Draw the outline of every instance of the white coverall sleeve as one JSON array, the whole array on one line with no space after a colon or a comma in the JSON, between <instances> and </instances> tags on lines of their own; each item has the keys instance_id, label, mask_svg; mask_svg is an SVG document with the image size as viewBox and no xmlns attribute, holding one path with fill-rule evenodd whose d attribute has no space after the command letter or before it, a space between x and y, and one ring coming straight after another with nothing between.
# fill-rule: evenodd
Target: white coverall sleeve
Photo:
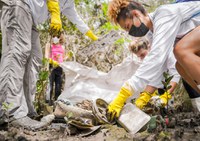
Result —
<instances>
[{"instance_id":1,"label":"white coverall sleeve","mask_svg":"<svg viewBox=\"0 0 200 141\"><path fill-rule=\"evenodd\" d=\"M153 80L150 81L148 85L156 88L163 88L162 80L163 82L164 80L163 72L164 74L164 72L168 72L167 67L167 61L164 62L162 67L164 68L160 69L163 71L161 72L157 75L156 76Z\"/></svg>"},{"instance_id":2,"label":"white coverall sleeve","mask_svg":"<svg viewBox=\"0 0 200 141\"><path fill-rule=\"evenodd\" d=\"M66 4L68 5L62 10L62 12L72 23L76 25L76 26L80 31L81 32L84 34L89 30L89 28L84 22L78 14L75 8L74 0L71 0L73 1L69 1L71 2Z\"/></svg>"},{"instance_id":3,"label":"white coverall sleeve","mask_svg":"<svg viewBox=\"0 0 200 141\"><path fill-rule=\"evenodd\" d=\"M175 67L176 60L172 51L171 51L166 60L163 67L163 72L159 74L161 75L159 76L157 75L156 79L153 80L155 81L151 81L148 85L158 88L162 88L163 86L162 81L164 81L164 77L163 74L164 72L168 72L169 74L169 76L173 76L172 80L170 81L178 83L180 79L180 76L177 71Z\"/></svg>"},{"instance_id":4,"label":"white coverall sleeve","mask_svg":"<svg viewBox=\"0 0 200 141\"><path fill-rule=\"evenodd\" d=\"M147 85L150 82L155 80L162 75L163 71L163 64L166 60L170 52L172 51L175 39L177 35L181 22L182 22L181 13L173 13L166 8L167 7L163 8L162 7L158 9L157 9L152 18L153 28L153 40L150 53L144 58L143 62L131 79L128 80L129 85L133 88L134 92L141 91L145 86L143 85Z\"/></svg>"},{"instance_id":5,"label":"white coverall sleeve","mask_svg":"<svg viewBox=\"0 0 200 141\"><path fill-rule=\"evenodd\" d=\"M173 76L172 80L170 81L178 83L180 79L180 76L176 69L175 64L176 64L176 60L174 55L172 51L168 59L167 64L168 71L170 76Z\"/></svg>"}]
</instances>

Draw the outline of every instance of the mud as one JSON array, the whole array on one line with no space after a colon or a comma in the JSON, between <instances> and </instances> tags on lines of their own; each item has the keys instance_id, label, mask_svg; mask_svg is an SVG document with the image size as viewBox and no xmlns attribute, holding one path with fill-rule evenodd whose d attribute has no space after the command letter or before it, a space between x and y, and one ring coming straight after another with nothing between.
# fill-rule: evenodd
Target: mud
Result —
<instances>
[{"instance_id":1,"label":"mud","mask_svg":"<svg viewBox=\"0 0 200 141\"><path fill-rule=\"evenodd\" d=\"M165 129L164 128L160 131L155 131L150 133L146 130L142 132L140 132L134 135L132 135L126 132L123 128L119 127L119 125L104 125L100 127L102 128L96 131L91 135L86 137L81 137L81 131L76 129L77 128L69 128L69 126L63 123L55 123L48 127L46 130L40 131L35 132L26 130L22 128L18 128L12 127L1 129L0 134L0 141L24 141L28 140L35 141L56 141L54 140L61 141L63 140L72 141L125 141L134 140L139 141L143 140L148 141L160 140L158 141L166 141L170 140L175 141L198 141L200 137L200 115L199 113L187 112L188 113L183 113L175 114L173 120L169 119L169 123L173 121L175 125L171 127L169 127Z\"/></svg>"},{"instance_id":2,"label":"mud","mask_svg":"<svg viewBox=\"0 0 200 141\"><path fill-rule=\"evenodd\" d=\"M5 126L0 126L0 141L24 141L28 140L33 141L88 141L131 141L135 140L138 141L144 140L142 141L156 141L154 140L163 141L196 141L200 140L200 113L196 113L192 112L191 104L189 99L184 97L181 95L178 99L179 101L175 101L176 106L176 110L172 111L173 112L168 112L168 118L165 119L165 123L167 123L167 126L161 126L160 123L162 122L157 122L157 126L156 130L152 130L151 132L147 132L147 127L143 128L140 132L134 135L129 134L122 128L118 125L104 125L99 129L94 132L91 135L83 137L81 136L84 132L73 127L69 127L64 120L56 120L56 123L52 123L47 129L40 131L35 132L26 130L22 128L18 128ZM80 108L84 108L88 110L91 108L91 101L84 101L78 104ZM181 97L185 101L180 101Z\"/></svg>"}]
</instances>

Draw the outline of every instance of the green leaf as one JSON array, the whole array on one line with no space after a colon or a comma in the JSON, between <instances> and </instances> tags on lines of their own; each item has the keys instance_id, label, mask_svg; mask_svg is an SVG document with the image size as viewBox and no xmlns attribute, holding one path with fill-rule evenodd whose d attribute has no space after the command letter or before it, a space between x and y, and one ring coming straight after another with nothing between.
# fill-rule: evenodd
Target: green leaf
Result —
<instances>
[{"instance_id":1,"label":"green leaf","mask_svg":"<svg viewBox=\"0 0 200 141\"><path fill-rule=\"evenodd\" d=\"M165 87L165 81L162 81L162 83Z\"/></svg>"},{"instance_id":2,"label":"green leaf","mask_svg":"<svg viewBox=\"0 0 200 141\"><path fill-rule=\"evenodd\" d=\"M168 74L165 72L164 71L163 75L166 80L168 78Z\"/></svg>"},{"instance_id":3,"label":"green leaf","mask_svg":"<svg viewBox=\"0 0 200 141\"><path fill-rule=\"evenodd\" d=\"M171 89L172 86L171 85L167 87L167 90Z\"/></svg>"},{"instance_id":4,"label":"green leaf","mask_svg":"<svg viewBox=\"0 0 200 141\"><path fill-rule=\"evenodd\" d=\"M170 76L168 79L169 83L173 78L174 76Z\"/></svg>"},{"instance_id":5,"label":"green leaf","mask_svg":"<svg viewBox=\"0 0 200 141\"><path fill-rule=\"evenodd\" d=\"M163 75L165 79L165 81L162 81L163 86L164 84L165 91L167 91L171 88L170 83L173 77L174 76L169 76L168 72L164 72Z\"/></svg>"},{"instance_id":6,"label":"green leaf","mask_svg":"<svg viewBox=\"0 0 200 141\"><path fill-rule=\"evenodd\" d=\"M10 104L6 102L3 102L2 105L2 110L8 111L12 106L13 108L13 103L10 103Z\"/></svg>"},{"instance_id":7,"label":"green leaf","mask_svg":"<svg viewBox=\"0 0 200 141\"><path fill-rule=\"evenodd\" d=\"M102 2L102 7L103 15L106 16L107 16L108 6L108 4L104 2L103 4Z\"/></svg>"}]
</instances>

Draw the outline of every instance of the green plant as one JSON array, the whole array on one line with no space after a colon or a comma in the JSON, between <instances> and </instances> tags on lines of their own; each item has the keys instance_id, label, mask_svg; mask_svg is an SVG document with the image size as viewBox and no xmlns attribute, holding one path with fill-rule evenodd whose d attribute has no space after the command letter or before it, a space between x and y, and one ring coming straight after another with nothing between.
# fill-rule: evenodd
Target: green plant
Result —
<instances>
[{"instance_id":1,"label":"green plant","mask_svg":"<svg viewBox=\"0 0 200 141\"><path fill-rule=\"evenodd\" d=\"M173 86L170 85L171 79L172 81L173 76L170 76L169 73L165 72L163 74L164 78L164 82L163 80L162 83L164 87L165 92L166 92Z\"/></svg>"},{"instance_id":2,"label":"green plant","mask_svg":"<svg viewBox=\"0 0 200 141\"><path fill-rule=\"evenodd\" d=\"M163 74L164 78L164 82L163 80L162 83L164 86L164 93L162 94L167 93L168 93L169 89L173 86L170 85L171 79L172 81L173 76L170 76L168 72L164 72ZM167 97L167 112L168 110L168 95Z\"/></svg>"},{"instance_id":3,"label":"green plant","mask_svg":"<svg viewBox=\"0 0 200 141\"><path fill-rule=\"evenodd\" d=\"M119 26L113 25L109 22L104 23L101 27L100 26L99 32L102 32L103 30L104 34L105 34L111 31L112 30L119 30L120 29Z\"/></svg>"},{"instance_id":4,"label":"green plant","mask_svg":"<svg viewBox=\"0 0 200 141\"><path fill-rule=\"evenodd\" d=\"M0 119L0 125L5 122L7 122L8 123L8 127L9 127L9 116L10 118L9 113L9 108L10 110L13 106L13 103L11 103L3 102L2 105L1 110L4 112L5 116L3 119ZM5 118L5 119L4 120L4 118Z\"/></svg>"},{"instance_id":5,"label":"green plant","mask_svg":"<svg viewBox=\"0 0 200 141\"><path fill-rule=\"evenodd\" d=\"M3 102L2 105L2 110L3 110L7 112L8 112L8 111L13 105L13 103L10 103L10 104L6 102Z\"/></svg>"},{"instance_id":6,"label":"green plant","mask_svg":"<svg viewBox=\"0 0 200 141\"><path fill-rule=\"evenodd\" d=\"M43 66L40 72L39 73L39 80L37 82L37 86L36 99L34 103L36 110L39 113L41 113L43 109L42 108L44 103L46 91L46 89L48 82L49 75L48 64L49 60L45 58L44 57L42 61L43 65Z\"/></svg>"},{"instance_id":7,"label":"green plant","mask_svg":"<svg viewBox=\"0 0 200 141\"><path fill-rule=\"evenodd\" d=\"M127 43L131 42L131 40L127 38L122 37L122 38L119 39L114 42L116 43L114 43L117 47L116 51L115 49L115 54L119 56L123 51L124 49L124 44Z\"/></svg>"}]
</instances>

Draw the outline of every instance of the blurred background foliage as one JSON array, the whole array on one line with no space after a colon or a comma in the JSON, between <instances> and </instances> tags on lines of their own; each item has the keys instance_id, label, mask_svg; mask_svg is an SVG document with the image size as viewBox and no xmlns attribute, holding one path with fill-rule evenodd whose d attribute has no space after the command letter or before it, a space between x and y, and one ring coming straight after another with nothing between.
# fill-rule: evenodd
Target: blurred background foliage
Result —
<instances>
[{"instance_id":1,"label":"blurred background foliage","mask_svg":"<svg viewBox=\"0 0 200 141\"><path fill-rule=\"evenodd\" d=\"M108 5L108 0L74 0L75 2L77 11L84 21L96 35L100 38L106 34L107 34L112 30L117 30L121 36L121 38L115 41L115 43L109 48L111 48L108 53L107 51L95 54L98 57L88 58L87 61L81 59L82 54L79 54L79 50L81 50L89 46L93 42L89 38L84 35L62 14L63 29L65 33L66 37L66 41L65 46L69 56L68 61L76 61L82 64L99 70L104 72L108 72L115 65L122 62L123 59L128 55L126 49L127 51L127 44L133 39L131 37L117 26L110 23L108 19L107 13ZM41 107L44 107L42 103L41 99L44 99L46 87L47 86L49 73L45 64L43 66L40 73L40 78L37 84L37 92L35 104L37 111L41 111ZM142 3L148 12L152 12L160 5L168 3L172 3L175 1L173 0L137 0ZM38 27L40 33L41 45L44 54L46 44L50 41L50 37L48 32L49 24L49 20ZM180 84L176 92L180 94L176 96L175 95L175 99L179 99L180 103L177 105L181 106L184 98L185 93L182 87L182 84ZM2 35L0 32L0 55L1 57L2 43ZM44 59L43 63L46 64L48 60ZM104 57L102 58L102 53ZM98 58L101 58L99 61Z\"/></svg>"}]
</instances>

